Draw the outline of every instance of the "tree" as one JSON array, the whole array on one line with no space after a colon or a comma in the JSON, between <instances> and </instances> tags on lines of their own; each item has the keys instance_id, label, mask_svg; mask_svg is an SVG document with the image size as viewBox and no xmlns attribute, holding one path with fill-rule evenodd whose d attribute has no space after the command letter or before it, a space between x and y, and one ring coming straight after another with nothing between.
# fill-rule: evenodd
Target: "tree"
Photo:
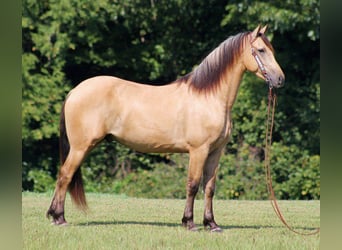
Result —
<instances>
[{"instance_id":1,"label":"tree","mask_svg":"<svg viewBox=\"0 0 342 250\"><path fill-rule=\"evenodd\" d=\"M70 89L86 78L103 74L113 75L134 81L152 84L161 84L170 82L192 70L210 51L229 36L242 31L251 30L259 23L270 25L268 33L276 51L276 56L286 75L286 86L279 90L274 140L277 144L275 159L281 159L282 152L291 148L293 154L299 156L297 163L288 154L284 165L279 163L279 169L290 163L293 174L300 169L312 169L312 181L319 176L317 160L319 156L319 103L320 99L319 72L319 27L320 21L319 0L301 0L289 2L279 1L229 1L211 0L204 2L196 2L188 0L128 1L121 2L104 0L94 1L63 0L58 2L49 0L24 0L22 21L23 45L22 67L23 73L22 128L23 152L23 189L44 191L53 188L53 179L56 175L58 163L58 121L62 103ZM240 179L259 178L259 166L263 159L264 121L267 87L253 76L245 75L233 111L234 128L232 138L226 151L233 156L225 155L221 164L231 164L230 168L244 165L248 170L255 169L253 173L243 170L236 172ZM155 166L161 164L172 173L172 167L175 161L167 155L143 155L123 147L117 143L104 143L93 152L83 165L88 190L110 192L114 190L124 192L121 183L111 184L114 177L130 186L126 178L133 180L136 172L146 171L144 175L150 182L152 174L157 172ZM302 196L303 186L295 186L295 182L305 183L303 175L290 174L290 179L278 171L277 182L283 191L284 197L319 198L319 187L314 195ZM241 191L236 197L252 197L251 188L236 180L236 189ZM187 165L181 164L174 173L177 177L181 170L185 173ZM226 181L226 177L221 176L218 183Z\"/></svg>"}]
</instances>

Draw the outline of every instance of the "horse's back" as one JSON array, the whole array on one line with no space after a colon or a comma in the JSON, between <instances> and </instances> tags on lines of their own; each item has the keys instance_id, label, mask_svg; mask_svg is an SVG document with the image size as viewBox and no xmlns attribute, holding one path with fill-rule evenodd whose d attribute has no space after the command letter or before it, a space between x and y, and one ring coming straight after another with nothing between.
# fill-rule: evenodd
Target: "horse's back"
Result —
<instances>
[{"instance_id":1,"label":"horse's back","mask_svg":"<svg viewBox=\"0 0 342 250\"><path fill-rule=\"evenodd\" d=\"M122 79L117 77L109 76L94 76L96 77L89 78L83 81L70 91L69 95L77 95L81 97L88 96L95 96L101 95L101 93L105 94L109 92L111 92L115 90L115 88L118 88L130 85L130 87L133 87L139 84L133 82Z\"/></svg>"}]
</instances>

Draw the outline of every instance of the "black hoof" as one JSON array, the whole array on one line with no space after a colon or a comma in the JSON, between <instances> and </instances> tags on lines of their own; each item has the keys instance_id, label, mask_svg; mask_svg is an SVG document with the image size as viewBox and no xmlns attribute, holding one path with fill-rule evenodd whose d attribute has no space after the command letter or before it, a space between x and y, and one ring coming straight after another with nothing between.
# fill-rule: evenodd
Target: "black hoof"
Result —
<instances>
[{"instance_id":1,"label":"black hoof","mask_svg":"<svg viewBox=\"0 0 342 250\"><path fill-rule=\"evenodd\" d=\"M196 231L198 231L198 229L194 223L192 222L194 221L186 221L184 218L182 221L183 228L184 226L187 230L195 232Z\"/></svg>"},{"instance_id":2,"label":"black hoof","mask_svg":"<svg viewBox=\"0 0 342 250\"><path fill-rule=\"evenodd\" d=\"M64 212L60 213L56 213L56 212L50 209L49 209L47 213L46 212L46 216L49 220L50 217L52 217L52 224L55 225L62 226L67 225L67 223L64 217Z\"/></svg>"},{"instance_id":3,"label":"black hoof","mask_svg":"<svg viewBox=\"0 0 342 250\"><path fill-rule=\"evenodd\" d=\"M204 219L203 223L204 227L210 230L210 232L214 232L215 233L224 231L216 224L216 223L213 219L209 221L210 220Z\"/></svg>"}]
</instances>

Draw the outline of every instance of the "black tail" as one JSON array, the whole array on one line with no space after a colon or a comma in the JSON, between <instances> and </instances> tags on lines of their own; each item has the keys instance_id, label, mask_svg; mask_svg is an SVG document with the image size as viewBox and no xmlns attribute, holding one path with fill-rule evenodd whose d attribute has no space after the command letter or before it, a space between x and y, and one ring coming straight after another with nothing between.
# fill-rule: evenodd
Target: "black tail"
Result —
<instances>
[{"instance_id":1,"label":"black tail","mask_svg":"<svg viewBox=\"0 0 342 250\"><path fill-rule=\"evenodd\" d=\"M77 205L80 209L85 211L87 209L87 205L83 184L81 169L79 166L73 176L68 188L73 202ZM67 157L70 150L70 146L66 131L65 122L65 103L64 101L60 118L60 139L59 143L60 151L60 160L62 165L63 165Z\"/></svg>"},{"instance_id":2,"label":"black tail","mask_svg":"<svg viewBox=\"0 0 342 250\"><path fill-rule=\"evenodd\" d=\"M62 111L61 111L59 128L60 130L59 146L60 154L60 160L62 165L63 165L69 152L70 148L69 142L67 137L65 123L65 102L64 102L62 107Z\"/></svg>"}]
</instances>

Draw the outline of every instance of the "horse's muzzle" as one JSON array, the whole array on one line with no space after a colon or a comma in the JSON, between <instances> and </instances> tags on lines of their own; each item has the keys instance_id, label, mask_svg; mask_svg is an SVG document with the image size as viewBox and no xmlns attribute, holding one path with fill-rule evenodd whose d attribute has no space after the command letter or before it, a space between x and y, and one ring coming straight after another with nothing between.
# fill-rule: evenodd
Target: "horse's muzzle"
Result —
<instances>
[{"instance_id":1,"label":"horse's muzzle","mask_svg":"<svg viewBox=\"0 0 342 250\"><path fill-rule=\"evenodd\" d=\"M269 86L273 88L273 87L275 88L279 88L284 86L285 82L285 77L283 74L282 76L278 76L278 77L273 79L271 78L269 82Z\"/></svg>"}]
</instances>

